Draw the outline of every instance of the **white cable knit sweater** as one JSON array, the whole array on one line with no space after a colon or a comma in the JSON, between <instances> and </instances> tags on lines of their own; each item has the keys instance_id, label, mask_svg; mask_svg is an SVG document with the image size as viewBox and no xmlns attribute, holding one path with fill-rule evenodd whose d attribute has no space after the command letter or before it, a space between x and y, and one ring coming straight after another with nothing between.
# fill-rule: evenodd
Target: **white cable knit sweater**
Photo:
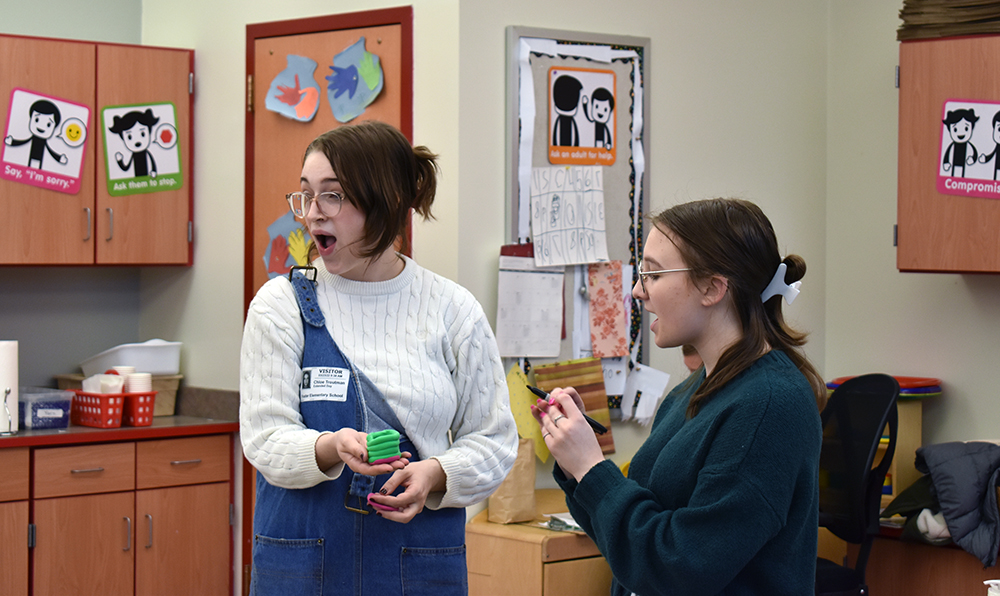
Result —
<instances>
[{"instance_id":1,"label":"white cable knit sweater","mask_svg":"<svg viewBox=\"0 0 1000 596\"><path fill-rule=\"evenodd\" d=\"M405 258L404 272L391 280L380 282L354 282L327 272L321 261L317 261L317 300L333 339L354 365L380 389L422 457L436 457L447 475L446 492L428 495L427 508L465 507L486 499L497 487L515 463L518 439L496 340L480 305L469 291ZM320 433L304 427L298 406L303 343L303 324L290 282L285 275L268 281L254 297L248 312L241 349L241 439L246 457L271 484L286 488L306 488L340 476L344 464L325 471L318 468L313 447ZM449 444L449 429L455 442Z\"/></svg>"}]
</instances>

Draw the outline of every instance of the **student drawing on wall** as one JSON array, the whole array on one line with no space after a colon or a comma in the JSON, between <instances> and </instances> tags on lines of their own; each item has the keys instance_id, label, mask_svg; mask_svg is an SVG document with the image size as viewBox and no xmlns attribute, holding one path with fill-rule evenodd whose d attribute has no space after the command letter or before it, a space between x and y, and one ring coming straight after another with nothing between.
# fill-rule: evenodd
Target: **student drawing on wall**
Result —
<instances>
[{"instance_id":1,"label":"student drawing on wall","mask_svg":"<svg viewBox=\"0 0 1000 596\"><path fill-rule=\"evenodd\" d=\"M993 177L995 181L998 180L998 172L1000 172L1000 110L994 116L992 122L992 138L996 144L993 151L988 154L983 154L979 159L980 163L985 164L994 159L994 170Z\"/></svg>"},{"instance_id":2,"label":"student drawing on wall","mask_svg":"<svg viewBox=\"0 0 1000 596\"><path fill-rule=\"evenodd\" d=\"M123 155L120 151L115 153L115 160L124 173L133 168L133 176L137 178L147 176L155 177L157 173L156 163L148 149L152 141L153 127L159 122L159 118L154 115L151 109L147 109L143 112L135 111L129 112L122 116L115 116L109 131L120 136L130 154L128 161L123 161Z\"/></svg>"},{"instance_id":3,"label":"student drawing on wall","mask_svg":"<svg viewBox=\"0 0 1000 596\"><path fill-rule=\"evenodd\" d=\"M582 97L584 116L595 125L594 142L594 147L601 147L607 150L612 149L612 135L607 124L610 120L614 110L614 96L606 89L601 87L594 90L590 98L588 112L588 96Z\"/></svg>"},{"instance_id":4,"label":"student drawing on wall","mask_svg":"<svg viewBox=\"0 0 1000 596\"><path fill-rule=\"evenodd\" d=\"M31 106L29 112L29 129L32 136L24 139L14 139L12 135L8 135L4 140L5 144L9 146L17 146L31 143L27 167L41 169L44 156L46 152L61 164L65 164L69 161L66 155L58 153L48 145L48 140L53 137L61 120L61 115L57 106L52 102L42 99L34 102Z\"/></svg>"},{"instance_id":5,"label":"student drawing on wall","mask_svg":"<svg viewBox=\"0 0 1000 596\"><path fill-rule=\"evenodd\" d=\"M560 75L553 84L552 97L553 105L557 115L554 127L552 144L556 146L579 146L580 142L578 126L575 121L575 117L580 101L582 86L579 80L574 77L566 75Z\"/></svg>"},{"instance_id":6,"label":"student drawing on wall","mask_svg":"<svg viewBox=\"0 0 1000 596\"><path fill-rule=\"evenodd\" d=\"M974 145L970 142L974 126L979 118L972 109L959 109L948 112L943 122L946 126L952 142L945 151L943 162L943 168L945 172L949 172L956 177L965 177L965 166L974 164L978 158L978 153ZM967 154L971 148L971 155ZM961 167L961 174L957 173Z\"/></svg>"}]
</instances>

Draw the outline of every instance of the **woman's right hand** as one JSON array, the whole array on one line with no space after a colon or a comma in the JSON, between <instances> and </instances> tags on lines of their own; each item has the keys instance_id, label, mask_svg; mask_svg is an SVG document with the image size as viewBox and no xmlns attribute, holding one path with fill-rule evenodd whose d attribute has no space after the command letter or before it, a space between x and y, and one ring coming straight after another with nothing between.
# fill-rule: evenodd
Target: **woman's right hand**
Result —
<instances>
[{"instance_id":1,"label":"woman's right hand","mask_svg":"<svg viewBox=\"0 0 1000 596\"><path fill-rule=\"evenodd\" d=\"M353 471L362 474L374 476L390 473L403 468L409 463L410 452L402 452L402 457L396 461L375 465L370 465L367 460L367 433L350 428L343 428L335 432L321 434L315 445L316 458L318 467L324 472L339 463L343 463Z\"/></svg>"}]
</instances>

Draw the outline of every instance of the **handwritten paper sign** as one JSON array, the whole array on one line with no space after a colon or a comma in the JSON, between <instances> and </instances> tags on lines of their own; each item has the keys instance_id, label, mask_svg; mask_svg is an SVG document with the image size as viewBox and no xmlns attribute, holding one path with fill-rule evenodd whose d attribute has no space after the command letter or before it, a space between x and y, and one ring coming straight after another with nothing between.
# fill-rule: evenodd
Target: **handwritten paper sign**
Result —
<instances>
[{"instance_id":1,"label":"handwritten paper sign","mask_svg":"<svg viewBox=\"0 0 1000 596\"><path fill-rule=\"evenodd\" d=\"M603 184L603 169L599 166L555 166L533 168L530 188L531 208L531 226L535 263L539 266L546 266L589 263L608 260L607 241L605 227Z\"/></svg>"}]
</instances>

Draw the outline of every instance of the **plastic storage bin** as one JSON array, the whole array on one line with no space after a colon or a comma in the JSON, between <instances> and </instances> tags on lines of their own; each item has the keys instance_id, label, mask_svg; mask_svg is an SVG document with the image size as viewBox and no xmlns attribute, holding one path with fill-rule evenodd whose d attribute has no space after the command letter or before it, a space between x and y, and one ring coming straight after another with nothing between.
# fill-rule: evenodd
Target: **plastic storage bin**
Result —
<instances>
[{"instance_id":1,"label":"plastic storage bin","mask_svg":"<svg viewBox=\"0 0 1000 596\"><path fill-rule=\"evenodd\" d=\"M134 393L127 393L123 394L124 400L124 406L122 418L122 425L127 426L150 426L154 415L154 406L157 393L155 390L150 392Z\"/></svg>"},{"instance_id":2,"label":"plastic storage bin","mask_svg":"<svg viewBox=\"0 0 1000 596\"><path fill-rule=\"evenodd\" d=\"M76 390L72 401L71 420L72 424L101 428L117 428L121 426L124 403L124 394L106 394L92 393Z\"/></svg>"},{"instance_id":3,"label":"plastic storage bin","mask_svg":"<svg viewBox=\"0 0 1000 596\"><path fill-rule=\"evenodd\" d=\"M27 387L19 387L18 408L19 428L27 430L48 429L59 429L66 428L70 421L70 414L73 392L49 388Z\"/></svg>"},{"instance_id":4,"label":"plastic storage bin","mask_svg":"<svg viewBox=\"0 0 1000 596\"><path fill-rule=\"evenodd\" d=\"M147 372L153 375L177 375L179 371L179 363L181 342L170 342L158 339L154 339L141 343L121 344L93 356L83 361L80 366L85 377L89 377L95 374L103 373L115 366L134 366L137 372Z\"/></svg>"}]
</instances>

